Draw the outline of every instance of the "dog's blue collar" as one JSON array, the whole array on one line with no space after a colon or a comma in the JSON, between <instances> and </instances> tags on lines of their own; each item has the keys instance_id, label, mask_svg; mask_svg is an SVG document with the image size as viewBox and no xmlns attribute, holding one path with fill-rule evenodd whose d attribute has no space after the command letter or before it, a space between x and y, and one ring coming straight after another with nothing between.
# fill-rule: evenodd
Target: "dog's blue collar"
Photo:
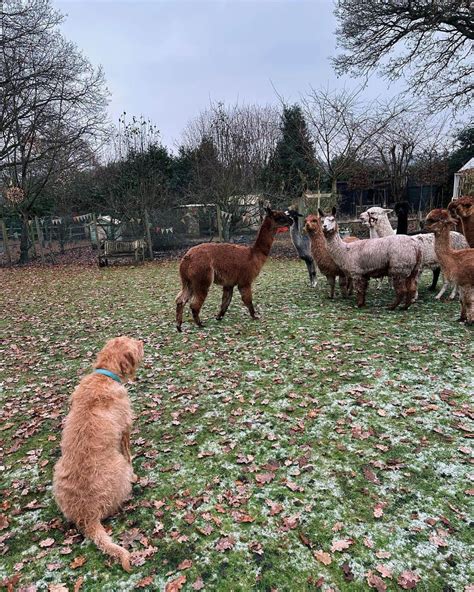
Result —
<instances>
[{"instance_id":1,"label":"dog's blue collar","mask_svg":"<svg viewBox=\"0 0 474 592\"><path fill-rule=\"evenodd\" d=\"M94 370L94 372L108 377L114 380L119 383L121 383L122 382L119 376L116 374L106 369L99 368Z\"/></svg>"}]
</instances>

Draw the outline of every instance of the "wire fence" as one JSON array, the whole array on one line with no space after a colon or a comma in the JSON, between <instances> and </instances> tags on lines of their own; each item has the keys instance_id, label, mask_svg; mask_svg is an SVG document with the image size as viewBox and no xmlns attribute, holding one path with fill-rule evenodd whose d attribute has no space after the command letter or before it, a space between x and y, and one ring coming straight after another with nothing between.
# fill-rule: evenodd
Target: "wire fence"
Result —
<instances>
[{"instance_id":1,"label":"wire fence","mask_svg":"<svg viewBox=\"0 0 474 592\"><path fill-rule=\"evenodd\" d=\"M21 248L28 251L28 259L54 264L61 256L75 250L87 248L91 251L97 251L97 260L100 261L100 251L106 241L119 241L123 247L124 242L144 241L144 254L149 259L165 257L169 250L180 250L205 241L222 241L249 242L258 230L263 216L261 207L257 204L225 211L215 204L189 204L181 206L144 211L141 217L123 216L116 212L91 212L80 215L33 216L26 224L18 217L13 216L0 219L0 266L10 266L20 261ZM340 220L341 231L363 237L368 234L356 216ZM418 219L414 216L409 219L409 230L419 230Z\"/></svg>"}]
</instances>

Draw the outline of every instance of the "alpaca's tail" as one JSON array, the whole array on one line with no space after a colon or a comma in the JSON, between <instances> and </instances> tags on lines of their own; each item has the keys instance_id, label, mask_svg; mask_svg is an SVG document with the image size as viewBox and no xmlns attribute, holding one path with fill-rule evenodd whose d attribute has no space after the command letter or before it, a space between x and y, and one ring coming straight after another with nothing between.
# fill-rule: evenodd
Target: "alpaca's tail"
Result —
<instances>
[{"instance_id":1,"label":"alpaca's tail","mask_svg":"<svg viewBox=\"0 0 474 592\"><path fill-rule=\"evenodd\" d=\"M105 553L120 560L123 569L128 572L131 572L130 561L130 553L125 549L114 543L111 538L107 533L101 523L97 521L85 529L86 536L92 540L97 546L100 549Z\"/></svg>"},{"instance_id":2,"label":"alpaca's tail","mask_svg":"<svg viewBox=\"0 0 474 592\"><path fill-rule=\"evenodd\" d=\"M413 302L417 300L418 296L418 281L420 277L422 270L422 251L420 247L417 250L415 264L410 274L406 280L406 301L405 309L407 309Z\"/></svg>"},{"instance_id":3,"label":"alpaca's tail","mask_svg":"<svg viewBox=\"0 0 474 592\"><path fill-rule=\"evenodd\" d=\"M416 261L408 280L412 281L416 280L419 276L421 272L422 262L422 249L418 247L416 255Z\"/></svg>"},{"instance_id":4,"label":"alpaca's tail","mask_svg":"<svg viewBox=\"0 0 474 592\"><path fill-rule=\"evenodd\" d=\"M176 304L176 327L179 333L181 332L181 328L183 317L183 312L185 304L189 301L192 296L192 290L191 285L187 280L182 279L182 289L177 296L175 300Z\"/></svg>"}]
</instances>

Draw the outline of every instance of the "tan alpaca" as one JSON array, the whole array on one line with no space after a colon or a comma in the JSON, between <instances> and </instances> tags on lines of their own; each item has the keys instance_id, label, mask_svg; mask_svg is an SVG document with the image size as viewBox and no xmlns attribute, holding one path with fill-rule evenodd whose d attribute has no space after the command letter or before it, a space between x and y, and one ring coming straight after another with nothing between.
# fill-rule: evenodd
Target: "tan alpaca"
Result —
<instances>
[{"instance_id":1,"label":"tan alpaca","mask_svg":"<svg viewBox=\"0 0 474 592\"><path fill-rule=\"evenodd\" d=\"M95 372L84 377L71 396L71 408L65 421L61 443L62 456L54 468L53 489L56 502L67 519L72 522L105 553L120 560L123 568L130 572L130 555L127 550L113 543L100 521L116 512L131 492L132 484L136 479L132 468L130 450L130 434L133 416L127 391L121 382L134 377L136 369L143 357L143 345L141 341L122 336L109 340L98 356L94 366ZM115 378L99 373L101 369L114 374Z\"/></svg>"},{"instance_id":2,"label":"tan alpaca","mask_svg":"<svg viewBox=\"0 0 474 592\"><path fill-rule=\"evenodd\" d=\"M469 324L474 323L474 248L469 248L458 250L453 250L450 241L450 228L457 222L451 216L448 210L442 209L434 209L427 214L426 221L426 228L434 233L435 237L435 250L444 275L451 281L456 282L460 290L461 310L460 321L464 321Z\"/></svg>"}]
</instances>

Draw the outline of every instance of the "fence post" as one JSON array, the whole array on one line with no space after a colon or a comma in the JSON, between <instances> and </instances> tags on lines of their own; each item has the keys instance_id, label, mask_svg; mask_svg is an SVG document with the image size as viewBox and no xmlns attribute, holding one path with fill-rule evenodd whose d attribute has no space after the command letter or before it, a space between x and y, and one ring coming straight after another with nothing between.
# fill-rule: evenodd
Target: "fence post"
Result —
<instances>
[{"instance_id":1,"label":"fence post","mask_svg":"<svg viewBox=\"0 0 474 592\"><path fill-rule=\"evenodd\" d=\"M43 264L45 263L45 259L43 245L43 236L40 224L39 219L36 215L35 217L35 222L38 239L40 255Z\"/></svg>"},{"instance_id":2,"label":"fence post","mask_svg":"<svg viewBox=\"0 0 474 592\"><path fill-rule=\"evenodd\" d=\"M29 239L31 242L31 247L35 258L37 255L35 239L34 230L32 223L32 221L28 219L27 222L27 232Z\"/></svg>"},{"instance_id":3,"label":"fence post","mask_svg":"<svg viewBox=\"0 0 474 592\"><path fill-rule=\"evenodd\" d=\"M224 241L223 233L222 214L221 209L219 204L216 204L216 209L217 227L219 243Z\"/></svg>"},{"instance_id":4,"label":"fence post","mask_svg":"<svg viewBox=\"0 0 474 592\"><path fill-rule=\"evenodd\" d=\"M2 233L4 247L4 251L6 256L8 265L11 266L12 263L11 256L8 239L8 234L5 223L3 219L0 219L0 225Z\"/></svg>"},{"instance_id":5,"label":"fence post","mask_svg":"<svg viewBox=\"0 0 474 592\"><path fill-rule=\"evenodd\" d=\"M151 239L150 225L148 211L145 207L144 214L146 235L148 244L150 260L154 259L153 251L153 247Z\"/></svg>"}]
</instances>

